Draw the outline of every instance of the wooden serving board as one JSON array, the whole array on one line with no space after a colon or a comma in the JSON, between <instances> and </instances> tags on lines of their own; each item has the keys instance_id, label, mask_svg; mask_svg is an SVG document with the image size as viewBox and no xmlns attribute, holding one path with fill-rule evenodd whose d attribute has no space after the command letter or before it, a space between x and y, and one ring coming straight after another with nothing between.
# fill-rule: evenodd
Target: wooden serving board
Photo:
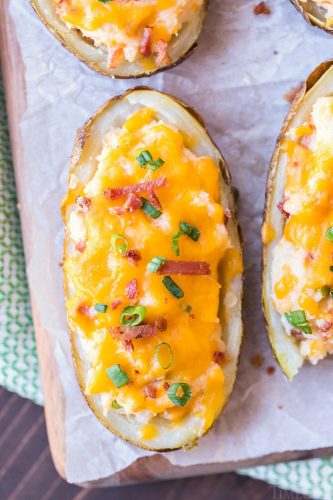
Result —
<instances>
[{"instance_id":1,"label":"wooden serving board","mask_svg":"<svg viewBox=\"0 0 333 500\"><path fill-rule=\"evenodd\" d=\"M333 448L323 448L309 451L291 451L284 453L277 453L246 461L208 464L185 467L174 466L162 455L141 458L125 469L113 476L92 482L83 484L83 486L96 486L117 485L154 480L175 478L224 472L246 467L299 459L327 456L333 454ZM7 0L0 0L0 17L1 21L0 42L1 65L5 87L12 149L16 174L19 172L19 167L24 159L22 153L22 138L20 132L20 121L26 107L26 100L24 78L24 67L9 10ZM32 296L32 305L33 317L36 335L45 403L45 411L48 435L51 451L56 469L62 477L66 479L66 451L64 421L64 397L55 361L52 354L47 334L43 331L40 325L37 309ZM28 241L28 227L23 217L21 221L24 243ZM29 247L25 243L25 250L28 258ZM18 199L24 194L18 191Z\"/></svg>"}]
</instances>

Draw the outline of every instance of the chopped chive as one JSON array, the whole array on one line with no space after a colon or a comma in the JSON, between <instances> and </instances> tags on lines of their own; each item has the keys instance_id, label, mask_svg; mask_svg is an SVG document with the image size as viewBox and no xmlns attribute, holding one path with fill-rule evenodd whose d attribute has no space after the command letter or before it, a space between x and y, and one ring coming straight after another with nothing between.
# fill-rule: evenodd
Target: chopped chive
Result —
<instances>
[{"instance_id":1,"label":"chopped chive","mask_svg":"<svg viewBox=\"0 0 333 500\"><path fill-rule=\"evenodd\" d=\"M184 305L183 308L184 311L188 313L190 313L192 310L192 306L190 305Z\"/></svg>"},{"instance_id":2,"label":"chopped chive","mask_svg":"<svg viewBox=\"0 0 333 500\"><path fill-rule=\"evenodd\" d=\"M163 369L167 369L171 366L173 359L173 352L171 346L167 343L163 342L163 343L158 344L155 350L155 356L159 364Z\"/></svg>"},{"instance_id":3,"label":"chopped chive","mask_svg":"<svg viewBox=\"0 0 333 500\"><path fill-rule=\"evenodd\" d=\"M140 305L136 306L127 306L123 311L121 315L120 321L122 326L136 326L140 324L144 319L146 315L146 308L143 306Z\"/></svg>"},{"instance_id":4,"label":"chopped chive","mask_svg":"<svg viewBox=\"0 0 333 500\"><path fill-rule=\"evenodd\" d=\"M325 237L331 242L333 242L333 226L331 226L331 227L327 229L325 233Z\"/></svg>"},{"instance_id":5,"label":"chopped chive","mask_svg":"<svg viewBox=\"0 0 333 500\"><path fill-rule=\"evenodd\" d=\"M178 256L179 256L180 251L179 248L179 239L182 235L183 233L180 231L176 232L172 238L172 249L177 257Z\"/></svg>"},{"instance_id":6,"label":"chopped chive","mask_svg":"<svg viewBox=\"0 0 333 500\"><path fill-rule=\"evenodd\" d=\"M98 303L96 304L95 304L94 308L97 312L104 313L107 311L108 307L108 305L99 303Z\"/></svg>"},{"instance_id":7,"label":"chopped chive","mask_svg":"<svg viewBox=\"0 0 333 500\"><path fill-rule=\"evenodd\" d=\"M156 159L158 160L152 161L151 161L149 165L149 169L152 171L154 171L161 167L165 162L160 158Z\"/></svg>"},{"instance_id":8,"label":"chopped chive","mask_svg":"<svg viewBox=\"0 0 333 500\"><path fill-rule=\"evenodd\" d=\"M142 197L141 196L142 204L141 209L149 216L155 219L159 217L161 217L160 216L162 212L158 210L146 199Z\"/></svg>"},{"instance_id":9,"label":"chopped chive","mask_svg":"<svg viewBox=\"0 0 333 500\"><path fill-rule=\"evenodd\" d=\"M181 383L173 383L170 387L167 392L167 394L170 400L177 406L185 406L191 398L192 394L192 392L189 384L179 382ZM180 397L179 392L182 392L182 395Z\"/></svg>"},{"instance_id":10,"label":"chopped chive","mask_svg":"<svg viewBox=\"0 0 333 500\"><path fill-rule=\"evenodd\" d=\"M331 291L329 286L325 285L326 286L321 287L318 291L322 298L326 297L330 294L330 290Z\"/></svg>"},{"instance_id":11,"label":"chopped chive","mask_svg":"<svg viewBox=\"0 0 333 500\"><path fill-rule=\"evenodd\" d=\"M107 375L117 388L119 388L127 384L130 380L130 379L126 373L127 372L124 372L119 364L117 364L107 368L106 371Z\"/></svg>"},{"instance_id":12,"label":"chopped chive","mask_svg":"<svg viewBox=\"0 0 333 500\"><path fill-rule=\"evenodd\" d=\"M295 310L297 311L293 311L285 313L285 316L288 322L293 326L294 326L305 333L309 335L313 333L312 332L311 327L310 327L304 310Z\"/></svg>"},{"instance_id":13,"label":"chopped chive","mask_svg":"<svg viewBox=\"0 0 333 500\"><path fill-rule=\"evenodd\" d=\"M166 259L156 256L148 263L147 268L148 271L153 273L157 271L159 267L163 265L164 264Z\"/></svg>"},{"instance_id":14,"label":"chopped chive","mask_svg":"<svg viewBox=\"0 0 333 500\"><path fill-rule=\"evenodd\" d=\"M122 256L128 249L128 242L126 238L122 235L117 233L115 234L113 234L111 238L111 243L114 249L117 250Z\"/></svg>"},{"instance_id":15,"label":"chopped chive","mask_svg":"<svg viewBox=\"0 0 333 500\"><path fill-rule=\"evenodd\" d=\"M182 298L184 296L184 292L183 291L170 276L169 277L168 275L163 278L162 283L173 296L178 299Z\"/></svg>"},{"instance_id":16,"label":"chopped chive","mask_svg":"<svg viewBox=\"0 0 333 500\"><path fill-rule=\"evenodd\" d=\"M119 403L115 400L113 400L112 403L112 408L116 409L117 410L122 408L122 406L118 404Z\"/></svg>"},{"instance_id":17,"label":"chopped chive","mask_svg":"<svg viewBox=\"0 0 333 500\"><path fill-rule=\"evenodd\" d=\"M180 224L180 231L184 234L188 235L193 241L197 241L198 240L200 236L200 232L196 227L191 224L184 221L181 221Z\"/></svg>"},{"instance_id":18,"label":"chopped chive","mask_svg":"<svg viewBox=\"0 0 333 500\"><path fill-rule=\"evenodd\" d=\"M144 167L153 160L153 158L151 154L148 150L143 150L137 158L136 158L141 167Z\"/></svg>"},{"instance_id":19,"label":"chopped chive","mask_svg":"<svg viewBox=\"0 0 333 500\"><path fill-rule=\"evenodd\" d=\"M330 271L333 272L333 266L332 264L329 268Z\"/></svg>"}]
</instances>

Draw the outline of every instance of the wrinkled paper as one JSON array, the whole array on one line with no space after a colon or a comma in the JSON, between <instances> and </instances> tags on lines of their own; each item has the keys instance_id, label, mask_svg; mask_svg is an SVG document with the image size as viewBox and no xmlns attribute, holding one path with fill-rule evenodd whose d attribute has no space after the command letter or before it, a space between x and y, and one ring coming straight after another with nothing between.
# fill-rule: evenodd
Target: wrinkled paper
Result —
<instances>
[{"instance_id":1,"label":"wrinkled paper","mask_svg":"<svg viewBox=\"0 0 333 500\"><path fill-rule=\"evenodd\" d=\"M92 414L82 397L74 374L65 320L61 270L58 263L62 258L63 227L60 215L60 202L65 193L70 155L76 131L104 101L138 84L149 85L173 94L189 103L203 116L210 131L226 159L232 174L234 184L240 189L239 218L243 229L246 270L245 275L244 320L245 334L237 383L229 405L211 432L200 440L199 446L189 452L177 451L165 455L170 462L181 466L243 460L289 450L304 450L333 446L332 422L333 392L333 364L327 359L316 367L306 366L291 384L286 381L278 368L272 376L265 371L267 367L275 364L269 348L262 317L260 291L261 249L260 230L264 200L265 179L271 154L284 117L290 106L282 96L309 74L319 63L333 55L333 38L309 26L287 0L271 0L272 15L253 16L252 2L239 0L211 0L199 47L189 59L173 70L142 80L115 81L92 71L65 50L46 29L32 10L28 1L8 0L24 63L27 106L21 122L24 163L15 166L25 223L30 225L25 240L29 282L43 328L50 336L66 400L66 437L67 459L66 472L69 481L77 483L107 477L131 464L136 458L151 454L124 442L105 429ZM259 353L265 356L264 366L257 368L251 366L250 357Z\"/></svg>"}]
</instances>

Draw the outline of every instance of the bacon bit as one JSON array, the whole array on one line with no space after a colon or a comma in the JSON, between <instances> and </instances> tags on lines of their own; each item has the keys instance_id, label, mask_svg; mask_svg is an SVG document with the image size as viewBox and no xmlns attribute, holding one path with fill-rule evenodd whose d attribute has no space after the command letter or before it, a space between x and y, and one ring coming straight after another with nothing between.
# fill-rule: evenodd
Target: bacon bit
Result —
<instances>
[{"instance_id":1,"label":"bacon bit","mask_svg":"<svg viewBox=\"0 0 333 500\"><path fill-rule=\"evenodd\" d=\"M61 269L64 265L64 261L62 260L58 263L59 267L61 267Z\"/></svg>"},{"instance_id":2,"label":"bacon bit","mask_svg":"<svg viewBox=\"0 0 333 500\"><path fill-rule=\"evenodd\" d=\"M89 316L90 314L90 308L89 306L85 304L82 304L77 307L77 313L82 315Z\"/></svg>"},{"instance_id":3,"label":"bacon bit","mask_svg":"<svg viewBox=\"0 0 333 500\"><path fill-rule=\"evenodd\" d=\"M144 387L144 392L146 396L147 397L152 399L156 399L157 393L156 388L152 385L148 385Z\"/></svg>"},{"instance_id":4,"label":"bacon bit","mask_svg":"<svg viewBox=\"0 0 333 500\"><path fill-rule=\"evenodd\" d=\"M77 196L75 200L75 202L80 208L82 212L86 213L90 209L91 205L92 202L90 198L83 196Z\"/></svg>"},{"instance_id":5,"label":"bacon bit","mask_svg":"<svg viewBox=\"0 0 333 500\"><path fill-rule=\"evenodd\" d=\"M211 273L209 264L207 262L193 261L180 261L166 260L157 270L157 274L163 274L186 275L210 275Z\"/></svg>"},{"instance_id":6,"label":"bacon bit","mask_svg":"<svg viewBox=\"0 0 333 500\"><path fill-rule=\"evenodd\" d=\"M318 324L318 328L320 332L325 333L329 330L330 330L333 325L333 323L325 320L320 323L320 327Z\"/></svg>"},{"instance_id":7,"label":"bacon bit","mask_svg":"<svg viewBox=\"0 0 333 500\"><path fill-rule=\"evenodd\" d=\"M122 299L118 298L119 299L114 300L111 304L110 306L112 310L113 310L117 309L120 304L122 303Z\"/></svg>"},{"instance_id":8,"label":"bacon bit","mask_svg":"<svg viewBox=\"0 0 333 500\"><path fill-rule=\"evenodd\" d=\"M154 324L150 323L148 324L144 324L136 326L128 327L116 326L118 327L109 327L109 331L113 337L113 338L118 339L123 341L126 340L131 340L150 337L154 336L160 331L164 331L161 329L167 327L165 322L163 327L160 321L159 317Z\"/></svg>"},{"instance_id":9,"label":"bacon bit","mask_svg":"<svg viewBox=\"0 0 333 500\"><path fill-rule=\"evenodd\" d=\"M301 89L303 85L303 82L301 82L298 86L294 87L291 88L290 91L283 95L283 97L287 102L292 103L296 96Z\"/></svg>"},{"instance_id":10,"label":"bacon bit","mask_svg":"<svg viewBox=\"0 0 333 500\"><path fill-rule=\"evenodd\" d=\"M145 27L143 31L143 35L142 37L140 51L141 55L145 57L149 57L151 55L152 49L151 51L152 39L152 28L150 27Z\"/></svg>"},{"instance_id":11,"label":"bacon bit","mask_svg":"<svg viewBox=\"0 0 333 500\"><path fill-rule=\"evenodd\" d=\"M126 352L130 352L134 351L134 347L132 341L129 339L123 339L122 342L122 344Z\"/></svg>"},{"instance_id":12,"label":"bacon bit","mask_svg":"<svg viewBox=\"0 0 333 500\"><path fill-rule=\"evenodd\" d=\"M303 147L308 148L311 143L312 137L311 135L303 135L300 140L300 143Z\"/></svg>"},{"instance_id":13,"label":"bacon bit","mask_svg":"<svg viewBox=\"0 0 333 500\"><path fill-rule=\"evenodd\" d=\"M86 247L86 242L83 241L79 241L75 246L75 250L82 254L85 251Z\"/></svg>"},{"instance_id":14,"label":"bacon bit","mask_svg":"<svg viewBox=\"0 0 333 500\"><path fill-rule=\"evenodd\" d=\"M290 332L293 337L297 340L303 340L305 337L302 331L295 329L291 329L291 331Z\"/></svg>"},{"instance_id":15,"label":"bacon bit","mask_svg":"<svg viewBox=\"0 0 333 500\"><path fill-rule=\"evenodd\" d=\"M117 188L109 188L104 190L104 195L106 199L111 200L127 196L131 193L136 193L147 192L150 190L162 187L168 185L167 180L165 176L153 180L139 183L121 187Z\"/></svg>"},{"instance_id":16,"label":"bacon bit","mask_svg":"<svg viewBox=\"0 0 333 500\"><path fill-rule=\"evenodd\" d=\"M147 190L149 200L155 209L160 210L161 210L161 205L158 198L152 188Z\"/></svg>"},{"instance_id":17,"label":"bacon bit","mask_svg":"<svg viewBox=\"0 0 333 500\"><path fill-rule=\"evenodd\" d=\"M226 362L227 358L224 352L219 351L215 351L213 355L213 359L215 362L216 363L221 365L222 364L225 362Z\"/></svg>"},{"instance_id":18,"label":"bacon bit","mask_svg":"<svg viewBox=\"0 0 333 500\"><path fill-rule=\"evenodd\" d=\"M130 263L135 266L137 262L141 260L141 255L139 251L135 249L131 249L122 255L125 259L126 257Z\"/></svg>"},{"instance_id":19,"label":"bacon bit","mask_svg":"<svg viewBox=\"0 0 333 500\"><path fill-rule=\"evenodd\" d=\"M286 199L284 198L278 203L277 207L278 209L284 217L289 218L291 214L284 209L284 204L286 201Z\"/></svg>"},{"instance_id":20,"label":"bacon bit","mask_svg":"<svg viewBox=\"0 0 333 500\"><path fill-rule=\"evenodd\" d=\"M167 52L168 44L168 43L162 40L160 40L156 43L155 47L156 55L155 60L157 67L161 67L170 63L171 63L171 59Z\"/></svg>"},{"instance_id":21,"label":"bacon bit","mask_svg":"<svg viewBox=\"0 0 333 500\"><path fill-rule=\"evenodd\" d=\"M169 387L170 389L170 384L166 382L163 383L163 389L164 387L165 391L168 391Z\"/></svg>"},{"instance_id":22,"label":"bacon bit","mask_svg":"<svg viewBox=\"0 0 333 500\"><path fill-rule=\"evenodd\" d=\"M128 196L126 201L124 205L111 208L109 210L111 214L121 215L127 212L132 212L137 209L141 208L142 204L142 201L140 197L133 193L130 193Z\"/></svg>"},{"instance_id":23,"label":"bacon bit","mask_svg":"<svg viewBox=\"0 0 333 500\"><path fill-rule=\"evenodd\" d=\"M265 1L262 1L257 4L253 6L253 13L256 15L264 14L265 15L270 15L271 13L271 9L270 9Z\"/></svg>"},{"instance_id":24,"label":"bacon bit","mask_svg":"<svg viewBox=\"0 0 333 500\"><path fill-rule=\"evenodd\" d=\"M256 354L250 358L250 362L253 367L255 368L259 368L263 364L265 360L264 356L260 354Z\"/></svg>"},{"instance_id":25,"label":"bacon bit","mask_svg":"<svg viewBox=\"0 0 333 500\"><path fill-rule=\"evenodd\" d=\"M167 320L164 318L160 316L156 319L155 324L156 326L161 332L166 330L167 328Z\"/></svg>"},{"instance_id":26,"label":"bacon bit","mask_svg":"<svg viewBox=\"0 0 333 500\"><path fill-rule=\"evenodd\" d=\"M127 283L125 291L126 294L129 299L133 299L137 297L138 295L138 281L137 279L133 279Z\"/></svg>"},{"instance_id":27,"label":"bacon bit","mask_svg":"<svg viewBox=\"0 0 333 500\"><path fill-rule=\"evenodd\" d=\"M315 256L314 257L313 253L309 252L307 252L305 259L306 262L312 262L314 260Z\"/></svg>"},{"instance_id":28,"label":"bacon bit","mask_svg":"<svg viewBox=\"0 0 333 500\"><path fill-rule=\"evenodd\" d=\"M276 369L274 366L270 366L266 368L266 371L268 375L273 375L275 373Z\"/></svg>"},{"instance_id":29,"label":"bacon bit","mask_svg":"<svg viewBox=\"0 0 333 500\"><path fill-rule=\"evenodd\" d=\"M140 371L136 369L133 371L137 374L140 374Z\"/></svg>"},{"instance_id":30,"label":"bacon bit","mask_svg":"<svg viewBox=\"0 0 333 500\"><path fill-rule=\"evenodd\" d=\"M111 69L115 69L118 65L123 59L124 58L123 49L122 47L119 47L111 51L110 52L109 56L108 67Z\"/></svg>"},{"instance_id":31,"label":"bacon bit","mask_svg":"<svg viewBox=\"0 0 333 500\"><path fill-rule=\"evenodd\" d=\"M224 211L224 224L226 225L231 217L231 210L227 208Z\"/></svg>"},{"instance_id":32,"label":"bacon bit","mask_svg":"<svg viewBox=\"0 0 333 500\"><path fill-rule=\"evenodd\" d=\"M292 162L292 166L295 167L299 167L299 162L297 160L293 160Z\"/></svg>"}]
</instances>

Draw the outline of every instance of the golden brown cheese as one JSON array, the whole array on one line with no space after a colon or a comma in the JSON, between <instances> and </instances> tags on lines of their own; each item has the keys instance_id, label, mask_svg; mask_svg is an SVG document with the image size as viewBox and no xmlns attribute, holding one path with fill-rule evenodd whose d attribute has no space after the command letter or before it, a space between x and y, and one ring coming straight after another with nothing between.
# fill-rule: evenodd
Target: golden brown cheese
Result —
<instances>
[{"instance_id":1,"label":"golden brown cheese","mask_svg":"<svg viewBox=\"0 0 333 500\"><path fill-rule=\"evenodd\" d=\"M109 68L115 68L124 60L132 62L138 59L144 59L146 64L153 61L149 56L154 56L157 66L163 66L170 62L167 51L168 44L173 36L178 34L183 24L190 21L203 3L203 0L130 0L126 1L116 0L105 2L97 0L54 0L59 16L69 27L81 30L83 35L93 40L96 46L106 47L109 51Z\"/></svg>"},{"instance_id":2,"label":"golden brown cheese","mask_svg":"<svg viewBox=\"0 0 333 500\"><path fill-rule=\"evenodd\" d=\"M282 238L275 249L272 268L273 296L275 306L280 313L284 315L283 321L288 333L294 335L300 343L301 353L314 363L333 351L333 284L333 243L327 232L333 225L333 97L319 98L314 105L311 120L293 129L282 145L287 158L285 192L279 207L286 219ZM305 318L305 327L298 327L287 314L294 311L302 311Z\"/></svg>"},{"instance_id":3,"label":"golden brown cheese","mask_svg":"<svg viewBox=\"0 0 333 500\"><path fill-rule=\"evenodd\" d=\"M147 424L152 416L161 415L170 421L177 422L190 412L201 418L204 431L209 428L225 403L223 367L215 355L225 351L218 315L221 284L218 280L218 268L223 265L223 287L243 270L239 250L231 246L225 224L225 214L220 203L219 184L219 168L210 157L196 157L186 146L184 137L174 126L156 119L152 109L143 108L127 119L121 128L114 130L106 136L99 158L98 169L83 190L76 187L75 173L70 180L70 189L62 207L69 216L69 236L72 240L72 254L65 259L65 272L68 279L71 298L67 302L67 311L70 330L80 332L92 366L85 392L90 395L101 394L107 410L115 400L127 414L145 415L147 426L142 429L142 436L154 438L156 432ZM155 190L162 207L162 215L154 220L139 209L119 215L111 213L114 207L123 204L123 199L110 200L105 197L104 190L159 178L166 176L168 185ZM133 340L134 351L126 350L122 342L112 337L108 328L120 325L122 312L127 305L143 305L147 312L145 322L152 323L162 316L167 322L167 329L152 337ZM184 293L183 299L176 299L162 284L163 276L147 271L147 265L157 255L171 260L204 261L210 265L211 275L195 276L172 276ZM175 406L168 396L165 383L170 384L184 381L191 387L192 396L186 407ZM201 232L198 241L184 236L179 239L180 255L176 256L172 247L172 237L178 231L181 219L193 225ZM113 234L120 234L127 239L129 247L140 253L141 259L133 263L118 252L112 245ZM117 389L105 369L118 363L132 382ZM156 360L156 348L161 342L169 344L173 353L173 361L166 370ZM155 171L140 167L137 158L141 152L148 150L154 159L161 158L165 163ZM125 286L135 278L138 284L138 296L134 299L127 299ZM80 207L75 201L78 196L85 196L89 206ZM93 306L98 303L109 306L105 313L96 312ZM145 390L149 386L155 387L156 397L147 397ZM116 300L118 308L111 309ZM228 352L221 358L227 361Z\"/></svg>"}]
</instances>

